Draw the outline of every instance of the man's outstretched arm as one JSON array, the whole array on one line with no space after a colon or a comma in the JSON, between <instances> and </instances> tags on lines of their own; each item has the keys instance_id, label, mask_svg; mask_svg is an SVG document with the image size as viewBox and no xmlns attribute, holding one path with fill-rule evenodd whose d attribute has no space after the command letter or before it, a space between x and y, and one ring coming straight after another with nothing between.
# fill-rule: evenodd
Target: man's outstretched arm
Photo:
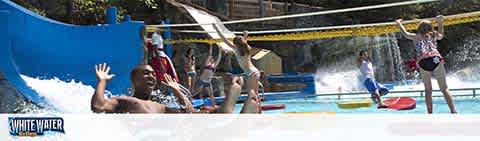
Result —
<instances>
[{"instance_id":1,"label":"man's outstretched arm","mask_svg":"<svg viewBox=\"0 0 480 141\"><path fill-rule=\"evenodd\" d=\"M92 97L91 104L91 108L93 112L110 112L114 110L115 105L119 105L117 100L111 100L105 99L104 94L105 88L106 90L107 81L112 79L114 75L112 74L108 74L110 67L109 67L104 63L105 64L101 64L95 65L95 70L98 82L96 88L95 93Z\"/></svg>"},{"instance_id":2,"label":"man's outstretched arm","mask_svg":"<svg viewBox=\"0 0 480 141\"><path fill-rule=\"evenodd\" d=\"M187 113L192 113L194 110L193 106L191 102L187 96L181 92L179 85L174 79L172 79L170 75L166 74L164 75L165 81L161 83L167 86L172 89L173 93L178 99L180 104L184 106Z\"/></svg>"}]
</instances>

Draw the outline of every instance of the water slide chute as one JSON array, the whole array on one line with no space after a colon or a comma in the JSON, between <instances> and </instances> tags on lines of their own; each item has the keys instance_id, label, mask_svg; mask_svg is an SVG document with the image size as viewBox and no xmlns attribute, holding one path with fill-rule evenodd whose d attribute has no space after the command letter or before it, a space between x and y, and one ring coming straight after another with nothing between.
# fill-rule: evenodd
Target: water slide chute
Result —
<instances>
[{"instance_id":1,"label":"water slide chute","mask_svg":"<svg viewBox=\"0 0 480 141\"><path fill-rule=\"evenodd\" d=\"M63 81L69 81L74 80L95 87L96 81L94 69L94 65L103 62L108 63L112 68L111 72L116 74L115 78L109 82L107 89L116 94L122 94L130 85L130 70L140 62L143 54L143 41L140 32L144 26L143 22L126 22L119 24L111 24L84 26L68 24L56 21L39 15L20 6L9 0L0 0L0 43L0 71L7 80L28 100L37 104L45 104L46 100L26 84L21 75L43 79L50 79L56 77Z\"/></svg>"}]
</instances>

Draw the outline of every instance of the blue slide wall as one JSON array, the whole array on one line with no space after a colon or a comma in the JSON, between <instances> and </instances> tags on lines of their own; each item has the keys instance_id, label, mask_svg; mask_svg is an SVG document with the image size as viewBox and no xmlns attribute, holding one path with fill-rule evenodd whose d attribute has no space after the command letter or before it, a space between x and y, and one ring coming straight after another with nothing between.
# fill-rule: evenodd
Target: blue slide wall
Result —
<instances>
[{"instance_id":1,"label":"blue slide wall","mask_svg":"<svg viewBox=\"0 0 480 141\"><path fill-rule=\"evenodd\" d=\"M139 31L144 27L143 22L127 22L119 24L110 24L87 26L74 25L58 22L36 14L8 0L0 0L0 71L9 82L27 99L37 104L41 104L45 102L35 91L28 87L23 79L21 79L20 74L43 79L49 79L56 77L64 81L75 80L94 87L96 83L96 79L94 69L95 64L106 62L112 67L111 72L117 75L109 83L107 89L111 91L115 94L123 93L130 85L129 73L132 68L141 62L141 58L143 54L143 41Z\"/></svg>"}]
</instances>

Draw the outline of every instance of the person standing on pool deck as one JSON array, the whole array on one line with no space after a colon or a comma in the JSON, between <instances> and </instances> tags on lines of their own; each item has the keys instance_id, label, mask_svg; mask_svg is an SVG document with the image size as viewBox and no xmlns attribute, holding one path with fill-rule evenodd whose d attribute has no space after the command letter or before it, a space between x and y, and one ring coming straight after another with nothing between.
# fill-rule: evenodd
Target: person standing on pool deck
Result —
<instances>
[{"instance_id":1,"label":"person standing on pool deck","mask_svg":"<svg viewBox=\"0 0 480 141\"><path fill-rule=\"evenodd\" d=\"M457 113L453 101L453 99L448 89L446 81L446 72L444 66L444 60L441 54L437 49L438 46L436 41L441 40L444 36L443 17L444 16L440 15L436 17L436 21L438 25L438 31L435 31L432 22L427 20L422 20L418 26L416 33L409 33L406 29L402 24L402 19L397 19L396 22L400 29L402 35L408 39L413 40L415 44L415 48L417 60L420 67L421 72L423 76L423 80L425 89L425 97L427 109L429 114L433 113L432 108L432 88L431 79L432 75L438 80L438 84L449 107L451 113Z\"/></svg>"},{"instance_id":2,"label":"person standing on pool deck","mask_svg":"<svg viewBox=\"0 0 480 141\"><path fill-rule=\"evenodd\" d=\"M359 52L359 56L357 62L360 69L361 75L361 81L367 89L372 95L372 99L378 104L377 108L386 108L387 106L382 102L381 97L381 96L386 94L388 93L388 89L387 89L380 84L375 81L374 75L373 66L368 55L367 51L363 50Z\"/></svg>"}]
</instances>

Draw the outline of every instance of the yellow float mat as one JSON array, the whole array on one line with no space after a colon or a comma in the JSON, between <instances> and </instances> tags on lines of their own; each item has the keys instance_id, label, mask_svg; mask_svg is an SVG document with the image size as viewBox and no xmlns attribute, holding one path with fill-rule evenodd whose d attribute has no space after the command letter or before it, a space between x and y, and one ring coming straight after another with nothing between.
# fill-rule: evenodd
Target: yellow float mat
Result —
<instances>
[{"instance_id":1,"label":"yellow float mat","mask_svg":"<svg viewBox=\"0 0 480 141\"><path fill-rule=\"evenodd\" d=\"M373 101L370 99L365 99L364 100L360 100L348 101L340 102L336 105L340 108L343 109L351 109L365 107L370 107L372 105Z\"/></svg>"}]
</instances>

